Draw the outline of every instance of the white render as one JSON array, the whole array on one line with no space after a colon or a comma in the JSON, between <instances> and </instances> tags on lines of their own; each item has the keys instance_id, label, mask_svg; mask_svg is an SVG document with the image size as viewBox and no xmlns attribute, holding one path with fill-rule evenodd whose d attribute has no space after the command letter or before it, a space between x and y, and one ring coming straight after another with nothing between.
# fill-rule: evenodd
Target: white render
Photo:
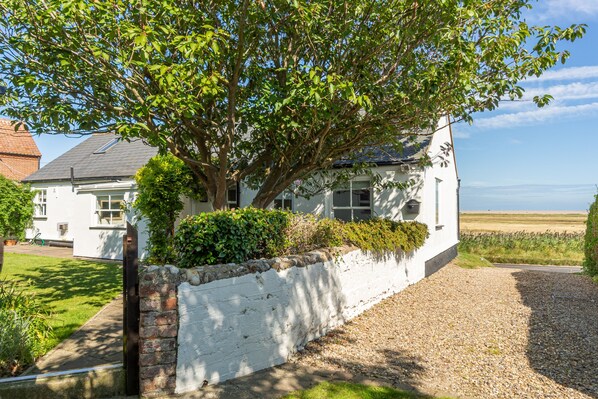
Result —
<instances>
[{"instance_id":1,"label":"white render","mask_svg":"<svg viewBox=\"0 0 598 399\"><path fill-rule=\"evenodd\" d=\"M96 206L96 195L104 195L109 194L118 195L123 194L125 201L131 201L136 193L135 182L130 179L112 182L96 182L78 183L72 186L70 182L35 182L31 184L33 189L47 189L46 216L34 218L34 227L27 231L27 238L32 238L39 232L44 240L63 241L73 241L73 256L119 260L122 259L122 238L125 232L125 226L102 226L97 223ZM140 222L138 227L141 232L140 237L140 248L144 248L146 243L145 224ZM68 223L68 229L63 233L58 229L58 225ZM127 219L132 221L132 215L128 214Z\"/></svg>"},{"instance_id":2,"label":"white render","mask_svg":"<svg viewBox=\"0 0 598 399\"><path fill-rule=\"evenodd\" d=\"M179 320L176 394L201 388L204 379L213 384L286 362L290 355L310 341L353 318L382 300L423 279L425 256L421 251L415 251L399 259L392 256L380 259L357 250L344 255L340 260L310 265L306 267L294 267L278 272L274 270L221 280L195 286L185 282L178 287Z\"/></svg>"}]
</instances>

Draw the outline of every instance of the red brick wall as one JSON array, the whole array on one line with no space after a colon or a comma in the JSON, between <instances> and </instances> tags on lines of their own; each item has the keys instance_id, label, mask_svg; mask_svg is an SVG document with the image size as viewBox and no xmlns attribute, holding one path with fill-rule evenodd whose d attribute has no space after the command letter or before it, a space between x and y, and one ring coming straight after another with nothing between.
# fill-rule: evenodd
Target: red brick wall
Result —
<instances>
[{"instance_id":1,"label":"red brick wall","mask_svg":"<svg viewBox=\"0 0 598 399\"><path fill-rule=\"evenodd\" d=\"M22 180L39 169L39 157L31 157L0 153L0 174L12 180Z\"/></svg>"}]
</instances>

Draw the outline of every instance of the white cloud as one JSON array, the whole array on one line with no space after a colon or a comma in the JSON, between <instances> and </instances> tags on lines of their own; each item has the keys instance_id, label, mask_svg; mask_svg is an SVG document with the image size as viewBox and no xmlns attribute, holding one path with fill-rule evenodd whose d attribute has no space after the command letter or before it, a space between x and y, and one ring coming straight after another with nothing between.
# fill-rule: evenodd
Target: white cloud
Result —
<instances>
[{"instance_id":1,"label":"white cloud","mask_svg":"<svg viewBox=\"0 0 598 399\"><path fill-rule=\"evenodd\" d=\"M532 100L534 96L540 96L548 93L558 100L566 100L585 99L598 98L598 82L589 82L585 83L579 82L569 84L551 86L544 88L536 88L526 89L522 100Z\"/></svg>"},{"instance_id":2,"label":"white cloud","mask_svg":"<svg viewBox=\"0 0 598 399\"><path fill-rule=\"evenodd\" d=\"M576 80L594 78L598 78L598 66L585 66L581 67L575 67L563 68L556 70L550 70L545 72L538 78L529 78L525 83L530 83L543 81L564 80Z\"/></svg>"},{"instance_id":3,"label":"white cloud","mask_svg":"<svg viewBox=\"0 0 598 399\"><path fill-rule=\"evenodd\" d=\"M470 133L466 131L459 127L460 128L455 127L458 125L454 124L453 124L451 129L452 131L453 138L464 139L468 138L470 137Z\"/></svg>"},{"instance_id":4,"label":"white cloud","mask_svg":"<svg viewBox=\"0 0 598 399\"><path fill-rule=\"evenodd\" d=\"M546 0L540 3L539 7L534 7L534 9L530 14L530 18L533 22L537 20L540 21L545 21L551 19L574 21L579 22L580 17L590 18L598 16L598 0Z\"/></svg>"},{"instance_id":5,"label":"white cloud","mask_svg":"<svg viewBox=\"0 0 598 399\"><path fill-rule=\"evenodd\" d=\"M598 102L572 106L549 106L531 111L527 111L500 115L488 118L477 119L474 123L474 127L481 129L492 129L530 125L536 125L556 120L579 118L592 115L598 115Z\"/></svg>"}]
</instances>

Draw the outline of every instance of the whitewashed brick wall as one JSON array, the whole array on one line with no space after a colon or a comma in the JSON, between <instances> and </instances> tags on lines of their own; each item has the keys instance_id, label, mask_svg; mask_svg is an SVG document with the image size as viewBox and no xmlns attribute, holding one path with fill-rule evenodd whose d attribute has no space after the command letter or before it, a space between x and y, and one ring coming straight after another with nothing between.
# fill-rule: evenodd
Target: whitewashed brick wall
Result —
<instances>
[{"instance_id":1,"label":"whitewashed brick wall","mask_svg":"<svg viewBox=\"0 0 598 399\"><path fill-rule=\"evenodd\" d=\"M425 270L423 256L416 251L398 259L393 256L380 259L357 250L344 254L339 260L332 260L299 267L295 266L278 271L274 269L195 285L183 281L177 288L179 322L176 373L176 393L198 389L206 382L213 384L286 362L289 356L310 341L323 335L331 329L358 315L383 299L424 278Z\"/></svg>"}]
</instances>

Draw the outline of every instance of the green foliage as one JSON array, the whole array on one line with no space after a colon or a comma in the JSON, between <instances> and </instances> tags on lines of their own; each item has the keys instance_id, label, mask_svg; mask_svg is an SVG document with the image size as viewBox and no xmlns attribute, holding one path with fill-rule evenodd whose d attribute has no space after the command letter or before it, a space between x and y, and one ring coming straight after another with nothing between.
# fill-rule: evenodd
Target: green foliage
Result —
<instances>
[{"instance_id":1,"label":"green foliage","mask_svg":"<svg viewBox=\"0 0 598 399\"><path fill-rule=\"evenodd\" d=\"M454 262L458 266L465 269L475 269L483 267L491 267L494 265L484 258L478 255L471 254L466 252L462 252L460 251L457 257Z\"/></svg>"},{"instance_id":2,"label":"green foliage","mask_svg":"<svg viewBox=\"0 0 598 399\"><path fill-rule=\"evenodd\" d=\"M544 233L521 232L509 233L503 232L481 233L462 233L458 250L480 256L491 262L500 263L517 263L559 265L580 265L583 257L583 233L561 233L548 231Z\"/></svg>"},{"instance_id":3,"label":"green foliage","mask_svg":"<svg viewBox=\"0 0 598 399\"><path fill-rule=\"evenodd\" d=\"M592 276L598 276L598 195L596 195L595 200L590 207L586 225L586 231L584 241L584 250L585 258L583 263L584 271Z\"/></svg>"},{"instance_id":4,"label":"green foliage","mask_svg":"<svg viewBox=\"0 0 598 399\"><path fill-rule=\"evenodd\" d=\"M0 327L0 376L13 374L24 366L30 364L39 356L44 353L44 346L46 342L52 335L52 329L49 323L50 314L35 297L20 290L16 283L4 280L0 282L0 318L1 322Z\"/></svg>"},{"instance_id":5,"label":"green foliage","mask_svg":"<svg viewBox=\"0 0 598 399\"><path fill-rule=\"evenodd\" d=\"M30 190L29 186L14 182L0 175L0 237L13 237L23 240L25 237L25 230L32 225L34 210L33 198L35 197L36 192Z\"/></svg>"},{"instance_id":6,"label":"green foliage","mask_svg":"<svg viewBox=\"0 0 598 399\"><path fill-rule=\"evenodd\" d=\"M283 251L287 244L286 238L282 233L288 225L292 213L278 210L265 210L248 207L227 211L220 211L205 213L185 218L180 224L175 237L175 248L178 255L178 267L190 267L208 264L225 263L239 263L249 259L275 256Z\"/></svg>"},{"instance_id":7,"label":"green foliage","mask_svg":"<svg viewBox=\"0 0 598 399\"><path fill-rule=\"evenodd\" d=\"M308 180L315 171L326 169L336 160L367 147L388 144L399 146L404 136L435 127L440 115L447 114L469 122L475 112L496 108L501 98L521 99L524 90L517 83L529 76L537 76L570 56L560 42L582 38L586 26L529 26L525 19L534 0L405 1L353 0L200 1L155 0L123 1L61 0L3 0L0 4L0 82L9 89L0 101L4 114L24 122L35 132L74 133L115 132L126 138L140 137L184 160L202 185L216 210L226 207L226 189L230 181L246 181L259 190L253 204L264 208L296 179ZM550 97L536 96L538 106L545 105Z\"/></svg>"},{"instance_id":8,"label":"green foliage","mask_svg":"<svg viewBox=\"0 0 598 399\"><path fill-rule=\"evenodd\" d=\"M280 399L377 399L433 399L436 397L420 394L415 392L400 390L394 388L381 386L359 384L344 382L335 382L333 383L325 381L308 390L294 392ZM444 399L451 399L445 396ZM443 399L438 397L437 399Z\"/></svg>"},{"instance_id":9,"label":"green foliage","mask_svg":"<svg viewBox=\"0 0 598 399\"><path fill-rule=\"evenodd\" d=\"M385 219L374 219L367 221L345 223L341 221L328 219L317 219L314 215L298 214L277 210L262 210L254 208L242 208L237 210L206 213L184 219L179 226L175 239L175 246L178 256L178 267L190 267L218 263L241 262L251 259L303 253L317 248L336 247L343 245L359 247L365 251L377 253L393 253L408 252L421 247L428 236L427 225L415 222L396 222Z\"/></svg>"},{"instance_id":10,"label":"green foliage","mask_svg":"<svg viewBox=\"0 0 598 399\"><path fill-rule=\"evenodd\" d=\"M183 195L192 195L191 189L193 185L193 177L187 166L179 159L171 155L158 155L151 159L143 168L139 169L135 176L138 188L138 194L133 204L135 210L148 220L148 237L149 261L162 264L174 261L173 243L175 223L184 205L182 199Z\"/></svg>"}]
</instances>

